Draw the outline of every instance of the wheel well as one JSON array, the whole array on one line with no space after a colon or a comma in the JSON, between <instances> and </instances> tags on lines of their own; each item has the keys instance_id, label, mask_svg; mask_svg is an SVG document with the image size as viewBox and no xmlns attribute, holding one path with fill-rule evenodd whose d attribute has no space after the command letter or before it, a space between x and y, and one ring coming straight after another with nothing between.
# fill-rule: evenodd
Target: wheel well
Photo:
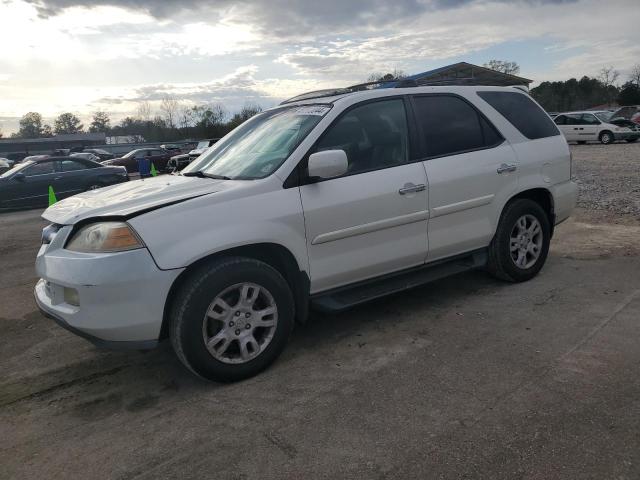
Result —
<instances>
[{"instance_id":1,"label":"wheel well","mask_svg":"<svg viewBox=\"0 0 640 480\"><path fill-rule=\"evenodd\" d=\"M532 200L539 204L543 209L547 215L551 230L551 235L553 235L555 223L555 217L553 200L553 196L549 190L542 188L536 188L534 189L526 190L519 193L510 199L510 201L523 198Z\"/></svg>"},{"instance_id":2,"label":"wheel well","mask_svg":"<svg viewBox=\"0 0 640 480\"><path fill-rule=\"evenodd\" d=\"M160 339L168 338L169 324L168 318L171 306L171 302L178 290L194 269L215 259L228 256L240 256L254 259L264 262L278 271L286 280L294 296L296 312L296 320L300 323L305 323L308 313L309 279L307 273L301 270L293 254L286 248L278 244L268 243L261 243L237 247L218 252L202 258L187 267L176 279L170 289L165 303Z\"/></svg>"},{"instance_id":3,"label":"wheel well","mask_svg":"<svg viewBox=\"0 0 640 480\"><path fill-rule=\"evenodd\" d=\"M613 132L612 132L608 130L602 130L599 134L599 139L603 134L607 133L611 135L613 135Z\"/></svg>"}]
</instances>

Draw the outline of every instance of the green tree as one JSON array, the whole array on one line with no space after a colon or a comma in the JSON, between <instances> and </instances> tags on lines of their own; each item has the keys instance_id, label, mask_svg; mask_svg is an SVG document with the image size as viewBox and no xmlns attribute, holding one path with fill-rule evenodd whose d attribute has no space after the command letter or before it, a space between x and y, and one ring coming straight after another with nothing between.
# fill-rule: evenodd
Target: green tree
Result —
<instances>
[{"instance_id":1,"label":"green tree","mask_svg":"<svg viewBox=\"0 0 640 480\"><path fill-rule=\"evenodd\" d=\"M618 95L617 100L618 104L622 106L639 105L640 103L640 86L630 81L623 85Z\"/></svg>"},{"instance_id":2,"label":"green tree","mask_svg":"<svg viewBox=\"0 0 640 480\"><path fill-rule=\"evenodd\" d=\"M89 127L89 132L93 133L108 132L110 128L110 117L106 112L102 111L96 111L93 115L92 121Z\"/></svg>"},{"instance_id":3,"label":"green tree","mask_svg":"<svg viewBox=\"0 0 640 480\"><path fill-rule=\"evenodd\" d=\"M73 134L82 132L84 128L79 118L75 115L71 113L67 112L58 116L54 121L54 130L57 135L64 134Z\"/></svg>"},{"instance_id":4,"label":"green tree","mask_svg":"<svg viewBox=\"0 0 640 480\"><path fill-rule=\"evenodd\" d=\"M516 62L512 61L505 61L493 59L483 65L486 68L503 73L513 75L518 75L520 71L520 67Z\"/></svg>"},{"instance_id":5,"label":"green tree","mask_svg":"<svg viewBox=\"0 0 640 480\"><path fill-rule=\"evenodd\" d=\"M39 138L45 136L43 122L41 114L34 112L28 112L19 120L19 131L12 136L19 138Z\"/></svg>"}]
</instances>

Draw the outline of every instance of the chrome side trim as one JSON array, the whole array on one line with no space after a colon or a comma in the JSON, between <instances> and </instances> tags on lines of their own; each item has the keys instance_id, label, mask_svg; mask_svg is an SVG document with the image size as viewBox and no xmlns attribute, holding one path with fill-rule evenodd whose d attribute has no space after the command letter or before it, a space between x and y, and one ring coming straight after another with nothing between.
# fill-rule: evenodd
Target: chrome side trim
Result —
<instances>
[{"instance_id":1,"label":"chrome side trim","mask_svg":"<svg viewBox=\"0 0 640 480\"><path fill-rule=\"evenodd\" d=\"M355 226L321 234L315 237L312 241L312 245L316 245L372 232L427 220L429 217L429 211L425 210L399 216L377 221Z\"/></svg>"},{"instance_id":2,"label":"chrome side trim","mask_svg":"<svg viewBox=\"0 0 640 480\"><path fill-rule=\"evenodd\" d=\"M431 218L435 218L441 216L459 212L465 210L489 204L496 196L493 194L488 195L450 204L432 208Z\"/></svg>"}]
</instances>

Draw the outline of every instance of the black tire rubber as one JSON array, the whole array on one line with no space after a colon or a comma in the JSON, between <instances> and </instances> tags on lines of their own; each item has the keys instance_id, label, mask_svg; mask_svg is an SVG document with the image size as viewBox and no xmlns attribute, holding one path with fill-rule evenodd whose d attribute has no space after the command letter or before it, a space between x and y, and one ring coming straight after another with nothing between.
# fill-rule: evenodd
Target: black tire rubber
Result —
<instances>
[{"instance_id":1,"label":"black tire rubber","mask_svg":"<svg viewBox=\"0 0 640 480\"><path fill-rule=\"evenodd\" d=\"M612 132L608 131L604 131L600 133L599 138L600 142L605 145L611 144L615 142L615 139ZM606 141L602 138L606 135L604 134L608 134L608 137L611 139L608 141Z\"/></svg>"},{"instance_id":2,"label":"black tire rubber","mask_svg":"<svg viewBox=\"0 0 640 480\"><path fill-rule=\"evenodd\" d=\"M85 191L89 191L93 190L92 187L98 187L95 189L103 188L105 185L99 182L98 182L88 185Z\"/></svg>"},{"instance_id":3,"label":"black tire rubber","mask_svg":"<svg viewBox=\"0 0 640 480\"><path fill-rule=\"evenodd\" d=\"M507 204L504 209L495 234L488 251L489 255L487 269L496 278L511 282L521 282L529 280L537 275L545 263L548 253L550 241L550 224L548 216L541 206L533 200L525 199L516 199ZM522 269L516 266L511 257L509 249L511 232L517 220L525 214L533 215L541 224L543 235L543 242L541 254L535 264L527 269Z\"/></svg>"},{"instance_id":4,"label":"black tire rubber","mask_svg":"<svg viewBox=\"0 0 640 480\"><path fill-rule=\"evenodd\" d=\"M272 364L284 349L293 329L295 313L293 296L288 284L279 272L264 262L244 257L224 257L212 261L194 270L180 287L170 309L170 337L173 348L181 362L195 374L206 379L221 382L232 382L248 378L257 374ZM202 334L202 324L206 310L217 294L231 285L248 281L255 283L267 288L274 298L278 309L278 320L274 336L264 351L255 358L244 364L228 364L215 359L207 350Z\"/></svg>"}]
</instances>

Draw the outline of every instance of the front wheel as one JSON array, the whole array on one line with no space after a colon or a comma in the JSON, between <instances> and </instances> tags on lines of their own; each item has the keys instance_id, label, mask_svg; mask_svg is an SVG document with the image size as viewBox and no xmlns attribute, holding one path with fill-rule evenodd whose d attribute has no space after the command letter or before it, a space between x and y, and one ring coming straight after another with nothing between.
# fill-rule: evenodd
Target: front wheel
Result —
<instances>
[{"instance_id":1,"label":"front wheel","mask_svg":"<svg viewBox=\"0 0 640 480\"><path fill-rule=\"evenodd\" d=\"M294 303L291 291L286 281L278 271L265 263L245 257L229 257L216 260L194 271L183 284L172 306L170 336L175 352L184 365L198 375L207 379L225 382L241 380L255 375L269 366L284 349L294 325Z\"/></svg>"},{"instance_id":2,"label":"front wheel","mask_svg":"<svg viewBox=\"0 0 640 480\"><path fill-rule=\"evenodd\" d=\"M546 261L550 242L550 225L548 216L539 204L529 199L517 199L506 206L493 239L489 247L488 269L491 274L500 279L513 282L527 281L537 275Z\"/></svg>"},{"instance_id":3,"label":"front wheel","mask_svg":"<svg viewBox=\"0 0 640 480\"><path fill-rule=\"evenodd\" d=\"M601 143L605 145L610 144L614 142L614 137L612 133L608 131L605 131L600 134L599 139Z\"/></svg>"}]
</instances>

